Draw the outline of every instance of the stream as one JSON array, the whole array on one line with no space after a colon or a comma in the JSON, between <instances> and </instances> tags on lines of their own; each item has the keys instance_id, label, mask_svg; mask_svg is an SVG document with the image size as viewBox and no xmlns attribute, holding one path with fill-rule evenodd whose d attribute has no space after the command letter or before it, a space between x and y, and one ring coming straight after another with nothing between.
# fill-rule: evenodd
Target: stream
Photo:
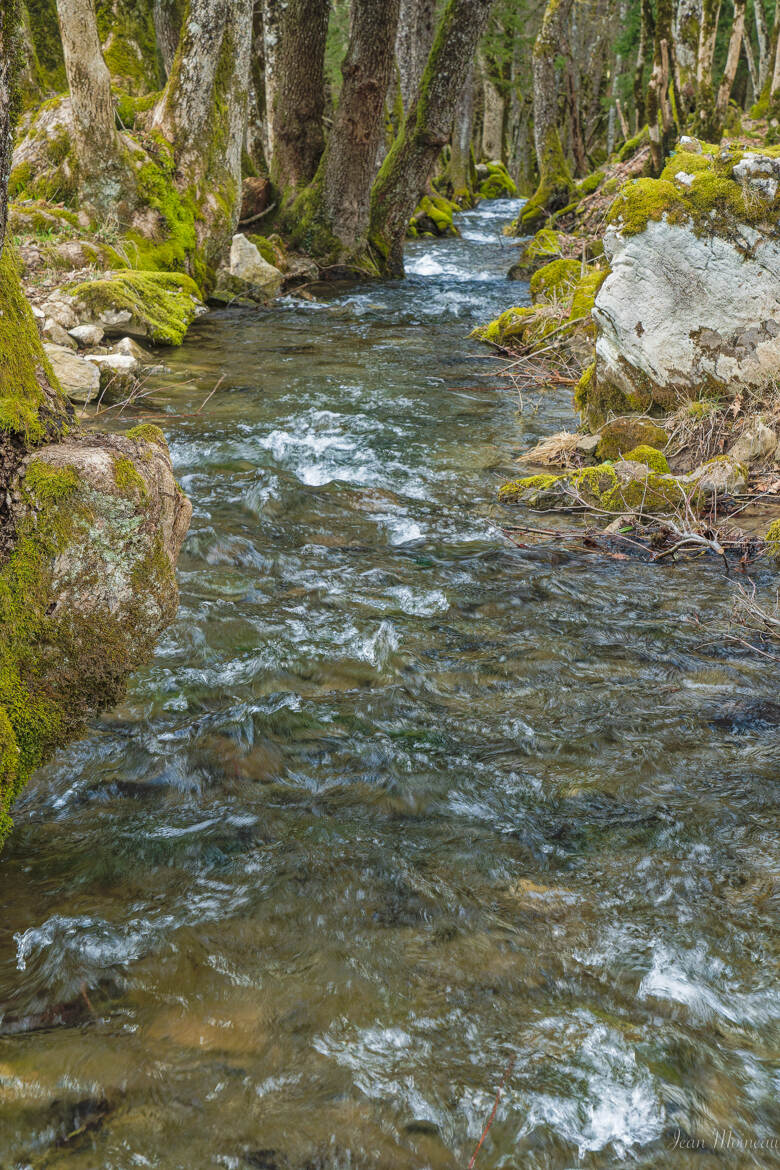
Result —
<instances>
[{"instance_id":1,"label":"stream","mask_svg":"<svg viewBox=\"0 0 780 1170\"><path fill-rule=\"evenodd\" d=\"M469 329L528 297L527 285L505 281L515 253L500 233L519 205L503 200L460 215L461 239L411 241L406 281L334 288L317 302L288 297L266 310L224 309L199 319L150 400L195 513L179 566L182 608L149 667L134 676L127 698L38 774L14 809L15 829L0 859L0 1168L243 1170L466 1170L505 1077L495 1118L475 1169L780 1166L776 942L778 851L773 810L780 752L779 668L697 626L729 615L733 589L713 560L655 567L557 548L520 549L503 538L496 492L521 448L552 430L575 426L569 390L555 391L524 412Z\"/></svg>"}]
</instances>

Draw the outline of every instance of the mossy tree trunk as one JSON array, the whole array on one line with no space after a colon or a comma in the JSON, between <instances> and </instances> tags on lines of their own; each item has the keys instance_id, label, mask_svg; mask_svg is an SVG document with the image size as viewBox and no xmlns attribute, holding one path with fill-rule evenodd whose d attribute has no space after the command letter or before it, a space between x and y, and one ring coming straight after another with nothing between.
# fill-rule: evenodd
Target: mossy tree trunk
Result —
<instances>
[{"instance_id":1,"label":"mossy tree trunk","mask_svg":"<svg viewBox=\"0 0 780 1170\"><path fill-rule=\"evenodd\" d=\"M265 103L264 134L264 152L266 163L269 168L272 164L274 149L273 119L276 91L277 61L280 26L280 0L259 0L262 18L263 56L263 78Z\"/></svg>"},{"instance_id":2,"label":"mossy tree trunk","mask_svg":"<svg viewBox=\"0 0 780 1170\"><path fill-rule=\"evenodd\" d=\"M166 78L170 75L178 44L181 28L183 12L183 0L154 0L153 15L155 35L162 65Z\"/></svg>"},{"instance_id":3,"label":"mossy tree trunk","mask_svg":"<svg viewBox=\"0 0 780 1170\"><path fill-rule=\"evenodd\" d=\"M778 3L773 31L774 53L772 73L769 85L769 114L775 117L780 117L780 3Z\"/></svg>"},{"instance_id":4,"label":"mossy tree trunk","mask_svg":"<svg viewBox=\"0 0 780 1170\"><path fill-rule=\"evenodd\" d=\"M645 77L650 61L650 48L654 42L655 19L651 0L640 0L640 35L634 76L633 89L636 120L635 129L638 133L646 121L646 100Z\"/></svg>"},{"instance_id":5,"label":"mossy tree trunk","mask_svg":"<svg viewBox=\"0 0 780 1170\"><path fill-rule=\"evenodd\" d=\"M571 174L561 141L559 121L560 111L560 96L558 86L558 61L565 46L566 32L574 0L548 0L533 52L534 141L538 165L539 181L537 189L519 216L523 231L533 231L540 227L549 212L559 210L569 202L573 188Z\"/></svg>"},{"instance_id":6,"label":"mossy tree trunk","mask_svg":"<svg viewBox=\"0 0 780 1170\"><path fill-rule=\"evenodd\" d=\"M332 130L314 181L293 205L290 216L293 237L320 259L332 264L349 263L353 257L365 255L369 223L371 187L376 174L378 150L383 130L385 100L393 66L393 51L399 15L400 0L352 0L350 43L342 66L343 84Z\"/></svg>"},{"instance_id":7,"label":"mossy tree trunk","mask_svg":"<svg viewBox=\"0 0 780 1170\"><path fill-rule=\"evenodd\" d=\"M169 142L175 162L175 180L182 193L194 192L198 210L196 224L200 245L210 263L216 261L236 227L241 183L241 155L245 132L249 83L249 61L252 39L252 0L189 0L169 78L155 111L153 128Z\"/></svg>"},{"instance_id":8,"label":"mossy tree trunk","mask_svg":"<svg viewBox=\"0 0 780 1170\"><path fill-rule=\"evenodd\" d=\"M697 71L697 90L695 127L696 133L708 140L717 136L717 121L715 111L715 97L713 83L713 69L715 48L720 12L721 0L702 0L702 12L698 50Z\"/></svg>"},{"instance_id":9,"label":"mossy tree trunk","mask_svg":"<svg viewBox=\"0 0 780 1170\"><path fill-rule=\"evenodd\" d=\"M474 117L474 70L471 66L456 105L451 140L451 152L448 171L453 197L456 201L469 198L472 188L472 164L471 145Z\"/></svg>"},{"instance_id":10,"label":"mossy tree trunk","mask_svg":"<svg viewBox=\"0 0 780 1170\"><path fill-rule=\"evenodd\" d=\"M647 117L653 169L656 175L660 174L671 142L673 126L673 117L670 95L674 74L673 65L672 12L671 0L657 0L654 46L653 66L647 93Z\"/></svg>"},{"instance_id":11,"label":"mossy tree trunk","mask_svg":"<svg viewBox=\"0 0 780 1170\"><path fill-rule=\"evenodd\" d=\"M10 0L9 4L0 11L0 256L2 254L7 218L8 196L7 192L13 151L13 131L19 104L18 83L18 73L21 65L20 26L21 12L19 0Z\"/></svg>"},{"instance_id":12,"label":"mossy tree trunk","mask_svg":"<svg viewBox=\"0 0 780 1170\"><path fill-rule=\"evenodd\" d=\"M276 79L273 103L273 151L271 175L282 199L287 202L314 178L324 147L323 117L324 113L324 59L329 12L329 0L287 0L280 10L279 39L275 67Z\"/></svg>"},{"instance_id":13,"label":"mossy tree trunk","mask_svg":"<svg viewBox=\"0 0 780 1170\"><path fill-rule=\"evenodd\" d=\"M449 140L456 103L490 11L492 0L448 0L421 82L419 94L406 117L403 127L381 168L371 195L370 237L380 268L390 275L403 274L403 243L407 226L419 198L425 189L442 148Z\"/></svg>"},{"instance_id":14,"label":"mossy tree trunk","mask_svg":"<svg viewBox=\"0 0 780 1170\"><path fill-rule=\"evenodd\" d=\"M693 109L696 95L696 74L701 15L701 0L677 0L675 9L674 24L676 79L684 109L689 112Z\"/></svg>"},{"instance_id":15,"label":"mossy tree trunk","mask_svg":"<svg viewBox=\"0 0 780 1170\"><path fill-rule=\"evenodd\" d=\"M726 61L716 103L716 114L719 130L722 126L727 111L741 52L744 31L746 11L746 0L734 0L733 11L733 18Z\"/></svg>"},{"instance_id":16,"label":"mossy tree trunk","mask_svg":"<svg viewBox=\"0 0 780 1170\"><path fill-rule=\"evenodd\" d=\"M504 155L503 143L504 133L505 107L504 99L494 79L491 63L481 55L479 61L482 78L483 116L482 121L481 152L483 159L499 161L503 161Z\"/></svg>"},{"instance_id":17,"label":"mossy tree trunk","mask_svg":"<svg viewBox=\"0 0 780 1170\"><path fill-rule=\"evenodd\" d=\"M73 116L73 130L77 162L79 196L82 206L101 215L120 213L133 202L132 172L116 128L114 104L111 88L111 77L102 54L93 0L57 0L57 9Z\"/></svg>"},{"instance_id":18,"label":"mossy tree trunk","mask_svg":"<svg viewBox=\"0 0 780 1170\"><path fill-rule=\"evenodd\" d=\"M401 100L404 114L408 114L417 94L427 59L434 41L436 0L401 0L400 12L396 42L396 56L400 85Z\"/></svg>"},{"instance_id":19,"label":"mossy tree trunk","mask_svg":"<svg viewBox=\"0 0 780 1170\"><path fill-rule=\"evenodd\" d=\"M756 99L763 89L768 79L771 61L770 47L771 43L769 30L767 24L766 14L761 0L754 0L754 15L758 48L758 83L756 89Z\"/></svg>"}]
</instances>

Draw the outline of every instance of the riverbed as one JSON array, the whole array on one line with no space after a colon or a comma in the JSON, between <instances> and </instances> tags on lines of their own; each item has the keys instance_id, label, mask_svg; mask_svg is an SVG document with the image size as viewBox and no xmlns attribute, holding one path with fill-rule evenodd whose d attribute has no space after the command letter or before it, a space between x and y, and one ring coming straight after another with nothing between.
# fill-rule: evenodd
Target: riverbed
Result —
<instances>
[{"instance_id":1,"label":"riverbed","mask_svg":"<svg viewBox=\"0 0 780 1170\"><path fill-rule=\"evenodd\" d=\"M470 330L529 293L504 277L515 255L500 231L518 207L506 200L460 215L461 239L410 242L404 282L334 288L315 301L289 297L266 310L224 309L197 322L144 408L166 429L177 474L195 509L180 565L181 608L150 666L134 677L126 700L39 773L15 808L15 829L0 860L0 1167L315 1170L447 1170L467 1166L505 1078L494 1122L476 1160L477 1169L778 1165L776 922L778 855L773 799L780 766L778 667L701 629L728 616L733 587L713 561L655 567L554 548L518 549L503 536L495 493L523 445L574 422L569 391L550 393L524 410Z\"/></svg>"}]
</instances>

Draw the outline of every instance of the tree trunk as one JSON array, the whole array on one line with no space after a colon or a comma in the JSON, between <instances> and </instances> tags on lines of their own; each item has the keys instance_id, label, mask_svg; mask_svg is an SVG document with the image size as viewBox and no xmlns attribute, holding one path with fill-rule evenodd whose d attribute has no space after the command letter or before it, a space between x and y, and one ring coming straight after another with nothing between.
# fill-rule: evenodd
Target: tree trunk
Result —
<instances>
[{"instance_id":1,"label":"tree trunk","mask_svg":"<svg viewBox=\"0 0 780 1170\"><path fill-rule=\"evenodd\" d=\"M779 22L776 16L775 26L775 53L774 57L772 77L770 85L770 96L769 111L770 116L778 117L780 114L780 37L777 26ZM780 10L780 3L778 6Z\"/></svg>"},{"instance_id":2,"label":"tree trunk","mask_svg":"<svg viewBox=\"0 0 780 1170\"><path fill-rule=\"evenodd\" d=\"M756 87L756 99L760 94L767 81L769 73L771 56L770 47L770 35L767 25L766 16L763 6L762 0L754 0L754 12L758 49L758 79Z\"/></svg>"},{"instance_id":3,"label":"tree trunk","mask_svg":"<svg viewBox=\"0 0 780 1170\"><path fill-rule=\"evenodd\" d=\"M279 27L280 34L275 66L276 86L273 108L273 139L272 178L285 202L314 178L324 147L323 117L324 111L324 59L330 0L288 0L281 8Z\"/></svg>"},{"instance_id":4,"label":"tree trunk","mask_svg":"<svg viewBox=\"0 0 780 1170\"><path fill-rule=\"evenodd\" d=\"M725 67L716 102L716 111L719 127L721 127L725 118L738 65L742 44L745 25L746 0L734 0L734 13Z\"/></svg>"},{"instance_id":5,"label":"tree trunk","mask_svg":"<svg viewBox=\"0 0 780 1170\"><path fill-rule=\"evenodd\" d=\"M747 106L751 106L756 101L760 92L760 87L758 71L755 60L755 56L747 27L743 29L743 45L749 77L748 98Z\"/></svg>"},{"instance_id":6,"label":"tree trunk","mask_svg":"<svg viewBox=\"0 0 780 1170\"><path fill-rule=\"evenodd\" d=\"M675 11L674 28L673 32L675 43L677 72L676 76L677 84L685 108L688 112L693 108L696 94L696 75L701 16L701 0L677 0Z\"/></svg>"},{"instance_id":7,"label":"tree trunk","mask_svg":"<svg viewBox=\"0 0 780 1170\"><path fill-rule=\"evenodd\" d=\"M190 0L169 79L155 111L154 126L169 141L174 155L176 184L183 190L195 190L198 203L197 229L200 242L210 261L215 261L236 227L241 181L241 151L245 136L252 25L252 0Z\"/></svg>"},{"instance_id":8,"label":"tree trunk","mask_svg":"<svg viewBox=\"0 0 780 1170\"><path fill-rule=\"evenodd\" d=\"M636 120L637 133L646 122L645 75L650 58L650 47L654 42L655 20L651 0L641 0L640 12L641 16L640 37L633 83Z\"/></svg>"},{"instance_id":9,"label":"tree trunk","mask_svg":"<svg viewBox=\"0 0 780 1170\"><path fill-rule=\"evenodd\" d=\"M702 13L698 51L697 74L696 129L699 135L708 139L713 138L717 135L717 121L715 111L715 98L713 86L713 63L720 11L721 0L702 0Z\"/></svg>"},{"instance_id":10,"label":"tree trunk","mask_svg":"<svg viewBox=\"0 0 780 1170\"><path fill-rule=\"evenodd\" d=\"M449 167L449 176L453 200L469 202L472 188L472 172L471 145L474 116L474 69L471 65L455 110L451 140L451 153Z\"/></svg>"},{"instance_id":11,"label":"tree trunk","mask_svg":"<svg viewBox=\"0 0 780 1170\"><path fill-rule=\"evenodd\" d=\"M80 200L83 206L98 213L116 213L118 207L127 204L132 192L132 176L116 128L110 75L102 55L93 0L57 0L60 29L73 116L73 129L78 167L78 180Z\"/></svg>"},{"instance_id":12,"label":"tree trunk","mask_svg":"<svg viewBox=\"0 0 780 1170\"><path fill-rule=\"evenodd\" d=\"M265 111L264 153L267 165L270 169L272 164L274 149L273 121L276 92L277 61L280 32L280 0L260 0L262 8L263 55L264 71Z\"/></svg>"},{"instance_id":13,"label":"tree trunk","mask_svg":"<svg viewBox=\"0 0 780 1170\"><path fill-rule=\"evenodd\" d=\"M383 269L395 275L403 274L403 242L407 225L420 195L424 190L442 148L449 139L456 103L491 8L492 0L449 0L421 81L419 99L412 106L403 128L380 170L371 197L371 240Z\"/></svg>"},{"instance_id":14,"label":"tree trunk","mask_svg":"<svg viewBox=\"0 0 780 1170\"><path fill-rule=\"evenodd\" d=\"M559 103L557 58L561 55L573 0L548 0L541 27L534 44L533 65L534 138L539 174L539 184L536 191L521 212L520 220L523 230L533 231L540 226L548 213L559 209L568 204L573 187L570 173L561 142L559 124Z\"/></svg>"},{"instance_id":15,"label":"tree trunk","mask_svg":"<svg viewBox=\"0 0 780 1170\"><path fill-rule=\"evenodd\" d=\"M491 77L488 63L484 58L480 58L480 66L482 74L483 106L482 139L482 158L491 161L502 161L504 156L503 145L504 109L504 99Z\"/></svg>"},{"instance_id":16,"label":"tree trunk","mask_svg":"<svg viewBox=\"0 0 780 1170\"><path fill-rule=\"evenodd\" d=\"M13 150L13 130L19 103L17 88L17 68L21 63L18 40L20 32L20 11L17 3L12 3L0 12L0 257L2 253L7 221L8 186Z\"/></svg>"},{"instance_id":17,"label":"tree trunk","mask_svg":"<svg viewBox=\"0 0 780 1170\"><path fill-rule=\"evenodd\" d=\"M181 0L154 0L153 11L153 17L156 39L166 79L170 73L178 44L182 21Z\"/></svg>"},{"instance_id":18,"label":"tree trunk","mask_svg":"<svg viewBox=\"0 0 780 1170\"><path fill-rule=\"evenodd\" d=\"M653 66L647 94L647 117L653 170L656 175L660 174L668 148L672 122L672 117L668 94L672 74L670 64L669 50L671 39L672 10L670 0L657 0L655 36Z\"/></svg>"},{"instance_id":19,"label":"tree trunk","mask_svg":"<svg viewBox=\"0 0 780 1170\"><path fill-rule=\"evenodd\" d=\"M342 66L343 84L332 130L311 192L305 192L293 209L294 230L298 231L311 215L325 230L330 263L335 263L365 252L369 224L371 187L376 174L377 151L383 130L384 104L392 70L400 0L353 0L349 46ZM309 250L322 253L315 239L311 240ZM322 192L320 207L315 207L320 187Z\"/></svg>"},{"instance_id":20,"label":"tree trunk","mask_svg":"<svg viewBox=\"0 0 780 1170\"><path fill-rule=\"evenodd\" d=\"M396 54L400 83L401 98L404 114L408 113L416 97L425 66L433 41L435 26L435 0L401 0L401 4L396 43Z\"/></svg>"}]
</instances>

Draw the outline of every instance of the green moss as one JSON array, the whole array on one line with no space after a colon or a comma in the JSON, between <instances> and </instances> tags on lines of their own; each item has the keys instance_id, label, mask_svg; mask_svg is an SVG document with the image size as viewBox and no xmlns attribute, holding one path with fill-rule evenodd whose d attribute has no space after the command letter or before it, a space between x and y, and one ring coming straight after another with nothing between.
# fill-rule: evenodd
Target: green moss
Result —
<instances>
[{"instance_id":1,"label":"green moss","mask_svg":"<svg viewBox=\"0 0 780 1170\"><path fill-rule=\"evenodd\" d=\"M625 453L622 457L628 461L638 462L657 472L668 474L670 470L668 462L662 452L647 444L642 444Z\"/></svg>"},{"instance_id":2,"label":"green moss","mask_svg":"<svg viewBox=\"0 0 780 1170\"><path fill-rule=\"evenodd\" d=\"M51 386L56 398L59 388L50 364L43 350L35 323L21 285L11 247L7 243L0 257L0 431L22 436L30 444L44 438L47 427L62 427L65 415L65 405L62 399L62 417L56 420L52 408L52 400L48 400L41 386L42 377Z\"/></svg>"},{"instance_id":3,"label":"green moss","mask_svg":"<svg viewBox=\"0 0 780 1170\"><path fill-rule=\"evenodd\" d=\"M522 235L528 234L539 229L550 214L570 204L574 191L574 187L558 133L557 129L552 127L543 146L540 164L540 181L534 195L526 202L513 226L514 234Z\"/></svg>"},{"instance_id":4,"label":"green moss","mask_svg":"<svg viewBox=\"0 0 780 1170\"><path fill-rule=\"evenodd\" d=\"M543 329L544 324L540 319L537 309L532 306L518 306L506 310L495 319L486 325L476 327L470 335L483 341L500 346L504 346L514 339L525 341L532 330L538 327ZM553 328L555 323L553 321L548 328Z\"/></svg>"},{"instance_id":5,"label":"green moss","mask_svg":"<svg viewBox=\"0 0 780 1170\"><path fill-rule=\"evenodd\" d=\"M617 514L625 512L668 514L678 511L690 489L684 490L680 482L673 476L651 470L642 478L623 482L611 463L603 463L561 475L537 475L520 479L504 485L499 490L499 501L506 503L546 504L550 506L578 501L597 510ZM702 497L696 492L691 506L699 506Z\"/></svg>"},{"instance_id":6,"label":"green moss","mask_svg":"<svg viewBox=\"0 0 780 1170\"><path fill-rule=\"evenodd\" d=\"M149 423L143 423L137 425L126 432L126 437L132 440L155 444L162 447L167 451L167 444L162 430L156 425Z\"/></svg>"},{"instance_id":7,"label":"green moss","mask_svg":"<svg viewBox=\"0 0 780 1170\"><path fill-rule=\"evenodd\" d=\"M517 187L503 164L488 163L488 177L480 184L477 193L480 198L493 199L517 196Z\"/></svg>"},{"instance_id":8,"label":"green moss","mask_svg":"<svg viewBox=\"0 0 780 1170\"><path fill-rule=\"evenodd\" d=\"M194 281L183 273L131 271L118 272L109 278L74 285L68 290L96 316L105 310L128 310L136 320L144 325L151 340L159 344L180 345L195 314L196 304L201 295Z\"/></svg>"},{"instance_id":9,"label":"green moss","mask_svg":"<svg viewBox=\"0 0 780 1170\"><path fill-rule=\"evenodd\" d=\"M780 567L780 519L776 519L770 526L765 535L766 550L769 557Z\"/></svg>"},{"instance_id":10,"label":"green moss","mask_svg":"<svg viewBox=\"0 0 780 1170\"><path fill-rule=\"evenodd\" d=\"M667 165L660 179L641 178L628 183L622 189L608 212L608 222L618 226L624 236L642 233L650 222L665 219L668 223L690 225L695 234L705 236L715 234L731 237L737 224L758 225L773 213L764 200L752 198L730 175L739 153L716 156L679 152ZM673 181L673 175L682 170L694 177L692 183L686 187Z\"/></svg>"},{"instance_id":11,"label":"green moss","mask_svg":"<svg viewBox=\"0 0 780 1170\"><path fill-rule=\"evenodd\" d=\"M604 460L616 459L622 456L626 458L630 457L628 453L638 450L657 450L666 446L668 439L666 431L650 420L640 417L628 416L614 419L603 426L600 433L600 441L596 451L597 458Z\"/></svg>"},{"instance_id":12,"label":"green moss","mask_svg":"<svg viewBox=\"0 0 780 1170\"><path fill-rule=\"evenodd\" d=\"M558 259L552 261L536 271L530 280L530 291L533 302L558 300L565 296L579 280L581 271L581 263L575 260L567 259Z\"/></svg>"},{"instance_id":13,"label":"green moss","mask_svg":"<svg viewBox=\"0 0 780 1170\"><path fill-rule=\"evenodd\" d=\"M644 126L640 133L626 141L621 148L618 154L618 161L623 162L630 158L643 146L649 141L649 134L648 127Z\"/></svg>"},{"instance_id":14,"label":"green moss","mask_svg":"<svg viewBox=\"0 0 780 1170\"><path fill-rule=\"evenodd\" d=\"M580 182L576 185L575 190L578 197L580 199L594 192L604 180L604 171L599 170L594 172L587 176Z\"/></svg>"},{"instance_id":15,"label":"green moss","mask_svg":"<svg viewBox=\"0 0 780 1170\"><path fill-rule=\"evenodd\" d=\"M115 482L122 494L130 498L136 498L141 503L145 503L148 498L148 489L144 480L130 459L122 456L114 458L114 476Z\"/></svg>"},{"instance_id":16,"label":"green moss","mask_svg":"<svg viewBox=\"0 0 780 1170\"><path fill-rule=\"evenodd\" d=\"M588 317L593 309L598 291L608 274L608 270L589 270L578 281L573 291L570 315L571 320Z\"/></svg>"},{"instance_id":17,"label":"green moss","mask_svg":"<svg viewBox=\"0 0 780 1170\"><path fill-rule=\"evenodd\" d=\"M415 228L418 234L426 235L451 236L459 236L459 231L455 225L453 217L455 213L460 210L457 204L440 195L432 196L426 195L420 201L410 223L410 227Z\"/></svg>"}]
</instances>

